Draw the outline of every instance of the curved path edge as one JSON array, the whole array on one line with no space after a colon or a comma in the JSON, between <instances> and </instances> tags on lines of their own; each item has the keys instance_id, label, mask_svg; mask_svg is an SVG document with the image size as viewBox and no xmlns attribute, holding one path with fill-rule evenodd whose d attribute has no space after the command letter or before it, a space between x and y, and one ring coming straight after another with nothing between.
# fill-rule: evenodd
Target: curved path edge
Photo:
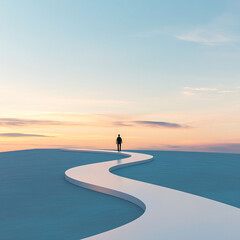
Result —
<instances>
[{"instance_id":1,"label":"curved path edge","mask_svg":"<svg viewBox=\"0 0 240 240\"><path fill-rule=\"evenodd\" d=\"M129 157L123 159L97 163L71 168L65 172L65 179L73 184L96 191L115 196L129 201L141 207L144 211L143 215L129 223L114 229L86 238L88 240L150 240L203 240L213 239L224 240L240 240L240 209L218 202L194 195L163 187L122 177L115 175L110 172L118 168L151 161L153 157L151 155L131 152L123 152L119 153L115 151L68 148L62 150L69 151L91 152L102 153L119 154Z\"/></svg>"}]
</instances>

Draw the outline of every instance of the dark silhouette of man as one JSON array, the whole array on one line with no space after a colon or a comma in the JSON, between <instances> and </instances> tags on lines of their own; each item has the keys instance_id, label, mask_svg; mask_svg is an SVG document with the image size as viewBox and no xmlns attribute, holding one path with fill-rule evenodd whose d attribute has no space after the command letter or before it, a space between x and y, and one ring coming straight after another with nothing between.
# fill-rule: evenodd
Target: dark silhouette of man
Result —
<instances>
[{"instance_id":1,"label":"dark silhouette of man","mask_svg":"<svg viewBox=\"0 0 240 240\"><path fill-rule=\"evenodd\" d=\"M117 148L118 152L121 151L122 137L121 139L120 134L118 134L118 136L116 140Z\"/></svg>"}]
</instances>

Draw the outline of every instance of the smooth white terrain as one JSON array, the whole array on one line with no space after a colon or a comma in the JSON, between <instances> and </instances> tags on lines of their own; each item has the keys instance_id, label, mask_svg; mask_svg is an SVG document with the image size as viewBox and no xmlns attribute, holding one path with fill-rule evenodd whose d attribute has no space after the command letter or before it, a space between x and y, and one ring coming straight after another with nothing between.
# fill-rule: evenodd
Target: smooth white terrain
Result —
<instances>
[{"instance_id":1,"label":"smooth white terrain","mask_svg":"<svg viewBox=\"0 0 240 240\"><path fill-rule=\"evenodd\" d=\"M65 173L66 180L76 185L125 199L138 205L145 211L141 217L127 224L117 228L85 239L92 240L182 240L240 240L240 209L218 202L194 195L163 187L130 179L125 178L115 175L110 172L115 169L135 164L151 161L152 155L128 152L121 152L121 154L129 157L124 159L86 165L69 169ZM120 154L116 151L81 149L63 149L69 151L98 152L116 154Z\"/></svg>"}]
</instances>

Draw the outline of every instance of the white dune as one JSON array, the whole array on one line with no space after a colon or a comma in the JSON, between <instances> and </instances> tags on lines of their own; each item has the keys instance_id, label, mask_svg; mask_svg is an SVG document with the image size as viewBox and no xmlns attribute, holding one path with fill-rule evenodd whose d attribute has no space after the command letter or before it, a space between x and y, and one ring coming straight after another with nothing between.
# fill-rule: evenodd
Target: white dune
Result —
<instances>
[{"instance_id":1,"label":"white dune","mask_svg":"<svg viewBox=\"0 0 240 240\"><path fill-rule=\"evenodd\" d=\"M115 175L110 172L115 169L152 160L152 155L128 152L121 152L121 154L129 157L124 159L98 163L71 168L65 172L65 176L66 180L76 185L125 199L136 204L141 207L144 211L143 215L128 224L100 234L86 238L88 240L179 240L240 240L240 209L215 201L194 195L163 187L130 179L125 178ZM98 152L116 154L120 154L116 151L81 149L63 149L69 151Z\"/></svg>"}]
</instances>

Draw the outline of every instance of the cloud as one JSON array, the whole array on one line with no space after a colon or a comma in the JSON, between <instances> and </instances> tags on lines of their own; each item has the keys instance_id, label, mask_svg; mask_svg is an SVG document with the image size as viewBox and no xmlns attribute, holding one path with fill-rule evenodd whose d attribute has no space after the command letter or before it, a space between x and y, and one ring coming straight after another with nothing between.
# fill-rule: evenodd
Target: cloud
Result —
<instances>
[{"instance_id":1,"label":"cloud","mask_svg":"<svg viewBox=\"0 0 240 240\"><path fill-rule=\"evenodd\" d=\"M68 122L59 121L45 120L35 120L29 119L11 118L0 118L0 126L21 126L38 125L80 125L80 123Z\"/></svg>"},{"instance_id":2,"label":"cloud","mask_svg":"<svg viewBox=\"0 0 240 240\"><path fill-rule=\"evenodd\" d=\"M74 122L68 121L63 121L41 120L24 119L18 118L0 118L0 127L25 127L34 125L39 126L43 125L44 126L50 125L67 126L65 125L74 126L79 126L106 127L110 127L114 126L125 127L130 127L138 125L145 125L151 127L177 128L188 128L189 126L176 123L157 121L153 121L131 120L120 120L119 122L120 117L112 116L106 116L104 115L96 117L94 114L91 119L89 115L89 117L88 122L86 118L84 122L80 121L80 122L76 121Z\"/></svg>"},{"instance_id":3,"label":"cloud","mask_svg":"<svg viewBox=\"0 0 240 240\"><path fill-rule=\"evenodd\" d=\"M173 128L185 128L187 127L180 124L167 122L151 121L135 121L136 124L145 125L153 127L158 127Z\"/></svg>"},{"instance_id":4,"label":"cloud","mask_svg":"<svg viewBox=\"0 0 240 240\"><path fill-rule=\"evenodd\" d=\"M210 46L214 46L216 45L223 44L236 41L236 39L225 34L221 32L217 32L213 30L197 29L187 33L175 36L179 40L191 42L198 43Z\"/></svg>"},{"instance_id":5,"label":"cloud","mask_svg":"<svg viewBox=\"0 0 240 240\"><path fill-rule=\"evenodd\" d=\"M183 95L192 96L196 95L195 94L195 93L187 91L182 92Z\"/></svg>"},{"instance_id":6,"label":"cloud","mask_svg":"<svg viewBox=\"0 0 240 240\"><path fill-rule=\"evenodd\" d=\"M199 88L188 87L184 87L184 89L188 90L197 91L208 91L212 92L217 91L217 88L207 88L203 87Z\"/></svg>"},{"instance_id":7,"label":"cloud","mask_svg":"<svg viewBox=\"0 0 240 240\"><path fill-rule=\"evenodd\" d=\"M130 122L125 122L117 121L112 123L114 124L112 125L121 126L132 126L134 125Z\"/></svg>"},{"instance_id":8,"label":"cloud","mask_svg":"<svg viewBox=\"0 0 240 240\"><path fill-rule=\"evenodd\" d=\"M218 91L218 93L234 93L236 91L230 90L225 90L221 91Z\"/></svg>"},{"instance_id":9,"label":"cloud","mask_svg":"<svg viewBox=\"0 0 240 240\"><path fill-rule=\"evenodd\" d=\"M16 133L0 133L0 137L48 137L50 136L39 134L32 134Z\"/></svg>"},{"instance_id":10,"label":"cloud","mask_svg":"<svg viewBox=\"0 0 240 240\"><path fill-rule=\"evenodd\" d=\"M137 121L121 122L114 122L114 125L119 126L127 126L144 125L150 127L154 127L171 128L189 128L189 126L188 125L184 125L176 123L167 122L157 121L140 121L141 120Z\"/></svg>"},{"instance_id":11,"label":"cloud","mask_svg":"<svg viewBox=\"0 0 240 240\"><path fill-rule=\"evenodd\" d=\"M196 92L210 92L220 94L233 93L237 92L233 90L220 90L216 88L212 88L200 87L184 87L183 89L188 91L183 91L182 94L189 96L194 96Z\"/></svg>"}]
</instances>

